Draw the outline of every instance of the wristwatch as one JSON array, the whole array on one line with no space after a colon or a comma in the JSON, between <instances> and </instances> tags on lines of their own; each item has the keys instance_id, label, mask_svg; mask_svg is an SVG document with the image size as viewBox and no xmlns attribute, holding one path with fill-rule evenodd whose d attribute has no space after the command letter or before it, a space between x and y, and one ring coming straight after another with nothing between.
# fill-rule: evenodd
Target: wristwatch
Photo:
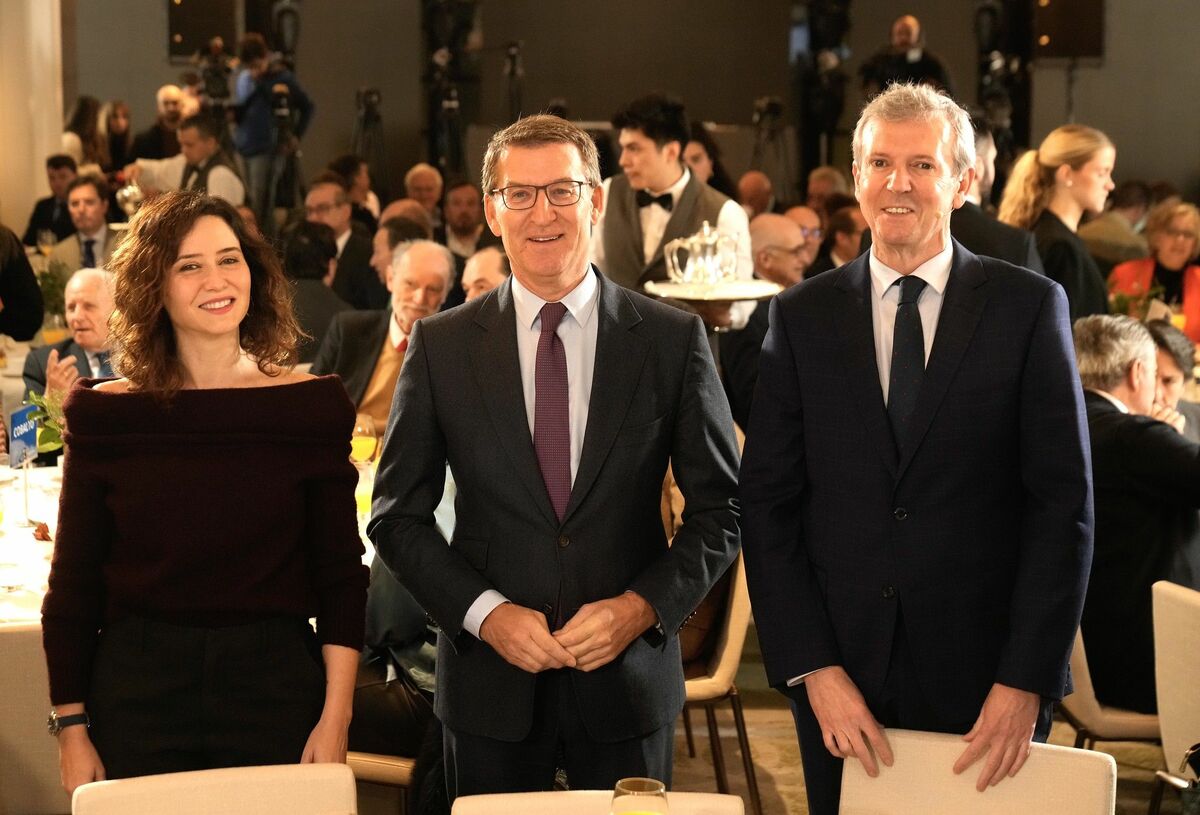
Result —
<instances>
[{"instance_id":1,"label":"wristwatch","mask_svg":"<svg viewBox=\"0 0 1200 815\"><path fill-rule=\"evenodd\" d=\"M50 735L57 737L61 731L65 728L78 725L90 726L90 721L87 713L81 713L63 716L60 716L55 710L51 710L47 720L47 730Z\"/></svg>"}]
</instances>

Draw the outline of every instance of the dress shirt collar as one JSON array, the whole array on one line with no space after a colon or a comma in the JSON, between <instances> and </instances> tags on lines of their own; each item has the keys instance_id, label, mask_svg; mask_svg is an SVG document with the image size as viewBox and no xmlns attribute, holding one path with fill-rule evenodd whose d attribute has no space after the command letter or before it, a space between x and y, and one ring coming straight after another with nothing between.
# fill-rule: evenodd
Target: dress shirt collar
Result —
<instances>
[{"instance_id":1,"label":"dress shirt collar","mask_svg":"<svg viewBox=\"0 0 1200 815\"><path fill-rule=\"evenodd\" d=\"M400 327L397 314L392 311L389 322L389 339L393 348L398 348L402 342L410 336Z\"/></svg>"},{"instance_id":2,"label":"dress shirt collar","mask_svg":"<svg viewBox=\"0 0 1200 815\"><path fill-rule=\"evenodd\" d=\"M679 179L673 184L664 190L661 191L645 190L652 195L659 195L669 193L672 197L672 204L677 205L680 197L690 178L690 172L685 165Z\"/></svg>"},{"instance_id":3,"label":"dress shirt collar","mask_svg":"<svg viewBox=\"0 0 1200 815\"><path fill-rule=\"evenodd\" d=\"M349 228L340 236L336 237L337 257L339 259L353 231L353 228Z\"/></svg>"},{"instance_id":4,"label":"dress shirt collar","mask_svg":"<svg viewBox=\"0 0 1200 815\"><path fill-rule=\"evenodd\" d=\"M595 312L599 287L594 271L590 266L579 284L560 300L578 324L584 326ZM540 311L546 301L529 291L514 274L510 276L512 294L518 325L532 329L536 320L540 317Z\"/></svg>"},{"instance_id":5,"label":"dress shirt collar","mask_svg":"<svg viewBox=\"0 0 1200 815\"><path fill-rule=\"evenodd\" d=\"M82 242L89 239L96 240L95 249L98 259L100 252L104 249L106 235L108 227L106 223L93 233L87 234L80 232L79 235L82 249Z\"/></svg>"},{"instance_id":6,"label":"dress shirt collar","mask_svg":"<svg viewBox=\"0 0 1200 815\"><path fill-rule=\"evenodd\" d=\"M953 262L953 244L947 231L944 249L911 272L923 279L928 287L936 291L939 296L944 294ZM885 293L902 275L878 259L873 245L869 258L869 263L872 285L876 299L882 299Z\"/></svg>"},{"instance_id":7,"label":"dress shirt collar","mask_svg":"<svg viewBox=\"0 0 1200 815\"><path fill-rule=\"evenodd\" d=\"M1130 410L1122 401L1109 392L1098 389L1088 388L1088 391L1102 397L1114 405L1122 413L1129 414Z\"/></svg>"}]
</instances>

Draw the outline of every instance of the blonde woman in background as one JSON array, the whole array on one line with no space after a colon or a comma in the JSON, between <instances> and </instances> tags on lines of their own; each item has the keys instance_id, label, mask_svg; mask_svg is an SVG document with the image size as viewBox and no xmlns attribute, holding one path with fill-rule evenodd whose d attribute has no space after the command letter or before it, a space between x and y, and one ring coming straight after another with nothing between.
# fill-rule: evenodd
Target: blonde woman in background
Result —
<instances>
[{"instance_id":1,"label":"blonde woman in background","mask_svg":"<svg viewBox=\"0 0 1200 815\"><path fill-rule=\"evenodd\" d=\"M1047 275L1062 285L1068 297L1071 321L1086 315L1107 313L1107 294L1105 280L1076 231L1084 213L1098 214L1103 210L1108 193L1113 189L1112 175L1116 152L1110 140L1100 130L1070 123L1052 131L1035 150L1027 151L1015 164L1005 189L998 216L1001 222L1033 231Z\"/></svg>"}]
</instances>

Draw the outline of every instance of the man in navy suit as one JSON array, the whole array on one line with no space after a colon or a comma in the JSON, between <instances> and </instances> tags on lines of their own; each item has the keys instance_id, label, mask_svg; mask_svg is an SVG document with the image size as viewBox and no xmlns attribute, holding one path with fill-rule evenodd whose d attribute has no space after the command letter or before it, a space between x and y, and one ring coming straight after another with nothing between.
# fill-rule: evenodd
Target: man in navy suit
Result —
<instances>
[{"instance_id":1,"label":"man in navy suit","mask_svg":"<svg viewBox=\"0 0 1200 815\"><path fill-rule=\"evenodd\" d=\"M617 286L588 263L588 237L603 204L596 146L587 133L556 116L525 117L492 137L482 172L487 223L503 241L513 274L493 292L416 323L397 388L377 478L369 533L382 560L439 626L435 713L443 721L448 796L550 789L561 767L577 789L606 789L624 776L650 776L670 782L674 723L686 700L677 631L737 555L736 450L732 421L700 318ZM686 500L683 524L668 547L660 515L661 488L668 461ZM434 524L448 463L457 488L455 529L449 545Z\"/></svg>"},{"instance_id":2,"label":"man in navy suit","mask_svg":"<svg viewBox=\"0 0 1200 815\"><path fill-rule=\"evenodd\" d=\"M868 255L780 294L772 303L741 473L744 545L752 598L769 680L792 699L812 813L838 812L842 758L857 758L871 776L892 758L883 727L897 727L966 734L956 773L981 761L977 785L981 790L1020 770L1032 740L1048 733L1052 703L1070 690L1068 668L1092 552L1092 507L1087 433L1064 292L1049 279L1001 261L973 255L950 237L950 214L961 205L973 175L973 141L968 115L951 100L930 88L896 85L865 107L853 140L855 192L876 241Z\"/></svg>"},{"instance_id":3,"label":"man in navy suit","mask_svg":"<svg viewBox=\"0 0 1200 815\"><path fill-rule=\"evenodd\" d=\"M101 269L80 269L69 279L64 291L65 315L72 336L62 341L35 349L27 356L23 372L27 400L30 393L42 395L48 391L56 392L61 399L79 378L114 376L108 360L108 322L114 309L110 275Z\"/></svg>"}]
</instances>

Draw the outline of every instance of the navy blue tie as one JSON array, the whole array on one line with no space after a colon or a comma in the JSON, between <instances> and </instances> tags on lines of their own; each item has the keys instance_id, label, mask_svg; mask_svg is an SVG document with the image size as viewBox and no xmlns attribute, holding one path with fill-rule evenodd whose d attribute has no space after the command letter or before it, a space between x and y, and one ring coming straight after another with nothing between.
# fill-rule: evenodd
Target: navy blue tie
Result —
<instances>
[{"instance_id":1,"label":"navy blue tie","mask_svg":"<svg viewBox=\"0 0 1200 815\"><path fill-rule=\"evenodd\" d=\"M84 268L94 268L96 265L96 260L94 248L97 240L89 238L83 241L82 262Z\"/></svg>"},{"instance_id":2,"label":"navy blue tie","mask_svg":"<svg viewBox=\"0 0 1200 815\"><path fill-rule=\"evenodd\" d=\"M109 359L109 352L102 351L97 354L98 371L100 378L111 377L115 375Z\"/></svg>"},{"instance_id":3,"label":"navy blue tie","mask_svg":"<svg viewBox=\"0 0 1200 815\"><path fill-rule=\"evenodd\" d=\"M926 285L926 281L910 275L898 279L900 294L895 319L889 382L888 413L898 451L903 454L909 441L912 419L923 379L925 363L923 330L918 305L920 295Z\"/></svg>"}]
</instances>

